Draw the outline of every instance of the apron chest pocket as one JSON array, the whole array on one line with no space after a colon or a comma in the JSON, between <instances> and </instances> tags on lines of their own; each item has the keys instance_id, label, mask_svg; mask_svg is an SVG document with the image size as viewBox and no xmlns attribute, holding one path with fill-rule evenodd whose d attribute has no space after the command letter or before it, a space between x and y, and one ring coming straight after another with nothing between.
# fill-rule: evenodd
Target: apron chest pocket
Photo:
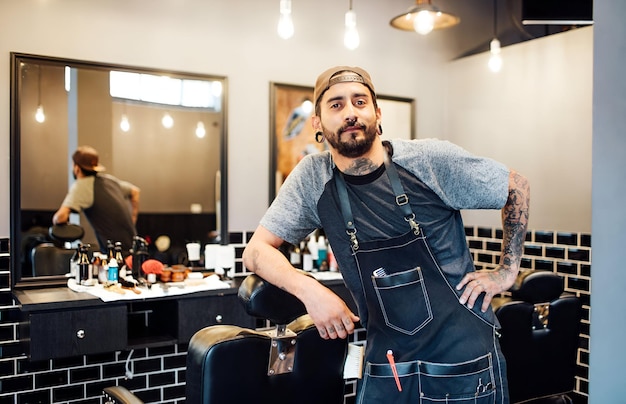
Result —
<instances>
[{"instance_id":1,"label":"apron chest pocket","mask_svg":"<svg viewBox=\"0 0 626 404\"><path fill-rule=\"evenodd\" d=\"M432 311L420 266L409 270L382 276L372 276L373 285L387 326L398 331L409 335L413 335L426 325L433 317Z\"/></svg>"}]
</instances>

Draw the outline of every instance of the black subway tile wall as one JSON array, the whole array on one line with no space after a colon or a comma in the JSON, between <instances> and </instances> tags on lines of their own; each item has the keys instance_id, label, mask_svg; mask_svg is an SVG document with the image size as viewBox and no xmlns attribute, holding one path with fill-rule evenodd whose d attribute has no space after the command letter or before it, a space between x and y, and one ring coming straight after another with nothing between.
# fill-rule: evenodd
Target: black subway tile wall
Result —
<instances>
[{"instance_id":1,"label":"black subway tile wall","mask_svg":"<svg viewBox=\"0 0 626 404\"><path fill-rule=\"evenodd\" d=\"M18 338L18 308L11 297L9 265L9 239L0 239L0 404L45 403L84 403L104 404L102 387L120 385L127 387L146 403L184 404L185 390L185 363L187 346L183 344L156 348L145 348L133 350L129 365L133 373L132 380L125 377L127 362L130 351L126 351L34 362L29 362L22 353ZM552 270L565 278L566 290L581 297L584 307L583 321L579 352L576 390L582 398L587 396L588 387L589 339L589 295L591 264L591 236L586 234L545 231L528 231L522 267L526 269ZM502 229L479 227L465 227L465 233L477 268L493 268L499 261ZM249 273L242 264L241 255L246 244L253 232L234 232L229 235L236 248L235 276L244 276ZM354 403L356 385L355 380L346 382L346 403ZM365 330L360 329L351 337L353 342L362 342L365 338Z\"/></svg>"},{"instance_id":2,"label":"black subway tile wall","mask_svg":"<svg viewBox=\"0 0 626 404\"><path fill-rule=\"evenodd\" d=\"M589 340L589 325L591 269L591 234L544 231L535 230L527 232L522 265L523 270L530 269L552 271L564 278L565 291L574 294L580 298L583 304L583 315L581 326L580 343L578 353L578 364L576 386L575 391L585 400L588 395ZM499 259L499 251L494 251L487 247L501 239L496 237L490 238L491 230L480 228L466 227L465 232L471 252L477 268L493 268ZM501 230L496 230L492 233L501 235Z\"/></svg>"}]
</instances>

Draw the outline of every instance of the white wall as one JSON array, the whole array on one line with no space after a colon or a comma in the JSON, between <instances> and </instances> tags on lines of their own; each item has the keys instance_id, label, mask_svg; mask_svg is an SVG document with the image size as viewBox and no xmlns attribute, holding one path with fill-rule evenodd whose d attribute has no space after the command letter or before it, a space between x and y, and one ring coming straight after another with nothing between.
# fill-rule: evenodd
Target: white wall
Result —
<instances>
[{"instance_id":1,"label":"white wall","mask_svg":"<svg viewBox=\"0 0 626 404\"><path fill-rule=\"evenodd\" d=\"M340 64L357 64L369 69L380 93L429 100L417 103L417 132L440 133L442 128L442 98L429 97L440 84L440 62L449 56L440 45L441 35L427 38L389 28L388 19L409 7L405 0L373 1L356 5L360 25L369 28L361 33L362 46L357 51L347 51L342 44L343 20L347 5L333 0L293 1L296 35L289 41L281 40L276 34L279 0L248 0L228 1L206 0L119 0L93 1L69 0L0 0L0 145L0 189L7 190L0 195L0 237L9 236L9 51L227 76L229 83L228 107L229 153L229 226L231 230L253 230L267 206L269 181L269 85L271 81L312 86L317 75L329 66Z\"/></svg>"},{"instance_id":2,"label":"white wall","mask_svg":"<svg viewBox=\"0 0 626 404\"><path fill-rule=\"evenodd\" d=\"M9 190L9 51L219 75L228 77L229 185L229 229L234 230L253 230L266 208L269 179L269 82L311 85L322 70L334 64L358 64L370 70L379 93L416 98L417 136L448 138L476 153L491 156L529 176L532 186L531 228L577 231L590 231L590 177L592 28L580 29L503 48L504 69L498 76L487 72L484 53L447 63L458 51L458 38L463 28L480 29L475 20L480 13L475 10L459 26L427 37L391 29L388 20L408 7L406 0L358 2L355 6L361 31L361 48L350 52L342 46L343 15L347 6L331 0L293 1L296 36L287 42L278 38L275 31L278 14L278 0L242 0L235 2L212 0L111 0L96 2L73 0L0 0L0 61L0 104L0 145L0 188ZM497 211L466 214L467 224L500 225ZM0 195L0 237L9 235L9 192ZM491 25L482 23L485 33L473 32L478 45L491 37ZM480 0L470 0L462 6L468 8Z\"/></svg>"},{"instance_id":3,"label":"white wall","mask_svg":"<svg viewBox=\"0 0 626 404\"><path fill-rule=\"evenodd\" d=\"M489 56L485 53L461 59L448 64L445 137L475 153L488 156L503 162L528 177L531 185L531 209L529 229L591 232L591 174L593 27L587 27L502 48L503 68L498 74L493 74L486 65ZM496 213L472 211L463 213L466 224L500 225L500 218Z\"/></svg>"}]
</instances>

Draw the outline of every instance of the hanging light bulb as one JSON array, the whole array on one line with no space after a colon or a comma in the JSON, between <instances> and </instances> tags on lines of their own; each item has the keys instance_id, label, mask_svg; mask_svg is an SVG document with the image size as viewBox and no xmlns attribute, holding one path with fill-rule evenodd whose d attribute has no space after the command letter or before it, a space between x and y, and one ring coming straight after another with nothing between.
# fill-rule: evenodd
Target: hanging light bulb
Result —
<instances>
[{"instance_id":1,"label":"hanging light bulb","mask_svg":"<svg viewBox=\"0 0 626 404\"><path fill-rule=\"evenodd\" d=\"M490 57L488 62L488 66L491 71L495 73L499 72L501 70L503 62L502 63L502 58L500 54L501 51L500 46L500 41L495 37L490 43Z\"/></svg>"},{"instance_id":2,"label":"hanging light bulb","mask_svg":"<svg viewBox=\"0 0 626 404\"><path fill-rule=\"evenodd\" d=\"M501 69L503 64L501 54L501 46L500 42L497 38L497 0L494 0L493 4L493 8L494 16L493 15L494 23L493 29L494 33L494 36L490 43L490 57L488 62L488 66L491 71L495 73L499 72Z\"/></svg>"},{"instance_id":3,"label":"hanging light bulb","mask_svg":"<svg viewBox=\"0 0 626 404\"><path fill-rule=\"evenodd\" d=\"M201 139L205 137L206 133L205 127L203 122L199 121L197 124L197 126L195 132L196 136Z\"/></svg>"},{"instance_id":4,"label":"hanging light bulb","mask_svg":"<svg viewBox=\"0 0 626 404\"><path fill-rule=\"evenodd\" d=\"M291 15L291 0L280 0L280 16L277 29L279 36L284 39L288 39L292 37L294 33L294 26L293 21Z\"/></svg>"},{"instance_id":5,"label":"hanging light bulb","mask_svg":"<svg viewBox=\"0 0 626 404\"><path fill-rule=\"evenodd\" d=\"M345 47L351 50L357 49L360 43L360 39L359 34L357 29L356 14L352 9L352 0L350 0L350 5L348 10L345 15L345 26L344 43Z\"/></svg>"},{"instance_id":6,"label":"hanging light bulb","mask_svg":"<svg viewBox=\"0 0 626 404\"><path fill-rule=\"evenodd\" d=\"M169 112L167 112L163 115L162 120L162 124L165 128L169 129L173 127L174 121Z\"/></svg>"},{"instance_id":7,"label":"hanging light bulb","mask_svg":"<svg viewBox=\"0 0 626 404\"><path fill-rule=\"evenodd\" d=\"M42 105L38 105L37 109L36 110L35 118L37 122L42 123L45 121L45 115L44 110Z\"/></svg>"},{"instance_id":8,"label":"hanging light bulb","mask_svg":"<svg viewBox=\"0 0 626 404\"><path fill-rule=\"evenodd\" d=\"M130 124L128 118L126 114L123 114L121 118L120 125L121 130L124 132L128 132L130 129Z\"/></svg>"},{"instance_id":9,"label":"hanging light bulb","mask_svg":"<svg viewBox=\"0 0 626 404\"><path fill-rule=\"evenodd\" d=\"M35 115L35 118L38 123L43 123L45 120L45 116L44 109L41 103L41 66L39 66L38 71L38 104Z\"/></svg>"},{"instance_id":10,"label":"hanging light bulb","mask_svg":"<svg viewBox=\"0 0 626 404\"><path fill-rule=\"evenodd\" d=\"M431 11L427 10L422 10L417 13L413 23L414 30L418 33L422 35L426 35L430 33L434 28L435 18Z\"/></svg>"}]
</instances>

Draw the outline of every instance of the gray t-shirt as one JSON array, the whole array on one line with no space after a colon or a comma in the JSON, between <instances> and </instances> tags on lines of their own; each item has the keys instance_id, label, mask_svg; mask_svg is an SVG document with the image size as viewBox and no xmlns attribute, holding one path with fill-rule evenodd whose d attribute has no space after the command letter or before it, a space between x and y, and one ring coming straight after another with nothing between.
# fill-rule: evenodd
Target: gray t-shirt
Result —
<instances>
[{"instance_id":1,"label":"gray t-shirt","mask_svg":"<svg viewBox=\"0 0 626 404\"><path fill-rule=\"evenodd\" d=\"M62 204L76 212L84 212L94 230L101 251L105 251L108 239L114 242L121 242L124 251L128 251L132 245L133 238L136 234L136 229L132 219L130 200L132 190L134 186L128 182L107 174L98 174L77 179L72 185Z\"/></svg>"},{"instance_id":2,"label":"gray t-shirt","mask_svg":"<svg viewBox=\"0 0 626 404\"><path fill-rule=\"evenodd\" d=\"M501 209L507 201L509 171L504 165L489 158L478 157L449 142L433 139L417 140L391 140L392 156L412 210L426 237L437 261L453 285L467 272L473 270L473 263L466 241L460 209ZM276 198L262 219L261 225L285 241L295 244L316 229L323 228L336 257L345 282L361 308L363 302L360 293L360 283L339 206L334 180L334 164L329 152L321 152L304 158L287 177ZM357 234L360 241L370 241L395 237L407 232L409 228L400 209L395 203L395 196L383 168L368 176L358 177L345 176Z\"/></svg>"},{"instance_id":3,"label":"gray t-shirt","mask_svg":"<svg viewBox=\"0 0 626 404\"><path fill-rule=\"evenodd\" d=\"M62 203L62 206L69 207L72 211L79 212L92 206L94 202L94 183L96 176L86 176L88 177L79 178L72 184L65 198ZM120 187L125 198L130 198L131 192L133 188L132 184L126 181L121 180L111 175L101 173L97 176L110 179L117 183Z\"/></svg>"},{"instance_id":4,"label":"gray t-shirt","mask_svg":"<svg viewBox=\"0 0 626 404\"><path fill-rule=\"evenodd\" d=\"M502 164L491 159L474 156L463 149L449 142L435 139L408 140L391 140L393 148L392 161L425 183L442 201L445 205L454 210L469 209L501 209L506 202L508 195L508 169ZM326 185L333 175L334 164L330 152L326 151L306 156L289 175L269 209L261 220L261 225L288 242L295 243L307 236L310 232L322 226L317 209L317 203Z\"/></svg>"}]
</instances>

